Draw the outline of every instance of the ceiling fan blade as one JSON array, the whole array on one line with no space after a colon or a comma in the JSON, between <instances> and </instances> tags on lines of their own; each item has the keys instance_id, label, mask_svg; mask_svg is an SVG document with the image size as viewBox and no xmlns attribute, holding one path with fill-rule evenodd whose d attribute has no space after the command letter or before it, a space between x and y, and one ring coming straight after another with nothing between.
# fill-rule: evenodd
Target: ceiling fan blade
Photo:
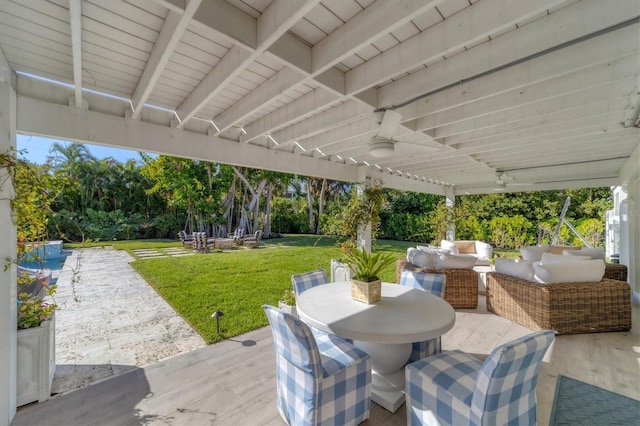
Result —
<instances>
[{"instance_id":1,"label":"ceiling fan blade","mask_svg":"<svg viewBox=\"0 0 640 426\"><path fill-rule=\"evenodd\" d=\"M394 140L396 148L396 152L400 154L425 153L429 153L436 152L440 148L427 146L419 143L405 141L399 140Z\"/></svg>"},{"instance_id":2,"label":"ceiling fan blade","mask_svg":"<svg viewBox=\"0 0 640 426\"><path fill-rule=\"evenodd\" d=\"M377 133L377 137L378 136L390 139L393 135L398 127L402 119L402 115L394 110L385 110L383 114L382 119L380 123L380 127Z\"/></svg>"}]
</instances>

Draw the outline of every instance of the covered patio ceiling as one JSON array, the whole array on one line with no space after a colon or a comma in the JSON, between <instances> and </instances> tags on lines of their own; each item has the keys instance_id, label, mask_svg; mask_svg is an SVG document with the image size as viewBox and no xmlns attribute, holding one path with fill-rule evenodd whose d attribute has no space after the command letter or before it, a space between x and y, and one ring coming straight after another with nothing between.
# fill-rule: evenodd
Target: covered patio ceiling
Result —
<instances>
[{"instance_id":1,"label":"covered patio ceiling","mask_svg":"<svg viewBox=\"0 0 640 426\"><path fill-rule=\"evenodd\" d=\"M640 3L636 0L430 0L47 0L0 1L0 68L16 72L17 132L347 181L375 180L386 187L439 194L459 194L619 185L637 177L640 160L640 20ZM382 149L383 156L372 156L371 143L375 135Z\"/></svg>"}]
</instances>

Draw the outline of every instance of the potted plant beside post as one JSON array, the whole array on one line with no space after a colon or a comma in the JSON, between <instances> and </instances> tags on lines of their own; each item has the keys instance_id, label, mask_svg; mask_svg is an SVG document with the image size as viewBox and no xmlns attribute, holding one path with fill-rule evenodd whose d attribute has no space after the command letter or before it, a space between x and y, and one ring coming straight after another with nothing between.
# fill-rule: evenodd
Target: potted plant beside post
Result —
<instances>
[{"instance_id":1,"label":"potted plant beside post","mask_svg":"<svg viewBox=\"0 0 640 426\"><path fill-rule=\"evenodd\" d=\"M369 254L364 248L353 248L346 250L345 255L346 262L349 266L353 274L351 281L351 295L353 299L370 304L375 302L381 299L381 291L382 285L379 275L382 270L395 262L395 258L391 254L377 253L373 253Z\"/></svg>"},{"instance_id":2,"label":"potted plant beside post","mask_svg":"<svg viewBox=\"0 0 640 426\"><path fill-rule=\"evenodd\" d=\"M55 368L55 304L44 302L37 297L26 293L20 293L18 297L17 368L17 407L36 401L41 402L49 400ZM47 288L47 292L51 295L56 288Z\"/></svg>"}]
</instances>

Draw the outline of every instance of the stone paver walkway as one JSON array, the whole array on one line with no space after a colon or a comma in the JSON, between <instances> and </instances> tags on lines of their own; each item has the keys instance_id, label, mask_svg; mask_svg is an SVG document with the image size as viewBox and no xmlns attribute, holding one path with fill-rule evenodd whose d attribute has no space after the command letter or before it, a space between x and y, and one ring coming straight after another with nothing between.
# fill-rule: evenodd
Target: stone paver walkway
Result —
<instances>
[{"instance_id":1,"label":"stone paver walkway","mask_svg":"<svg viewBox=\"0 0 640 426\"><path fill-rule=\"evenodd\" d=\"M190 256L194 255L193 251L182 248L176 247L169 247L171 248L153 249L140 249L132 250L135 255L140 259L153 258L175 257Z\"/></svg>"},{"instance_id":2,"label":"stone paver walkway","mask_svg":"<svg viewBox=\"0 0 640 426\"><path fill-rule=\"evenodd\" d=\"M67 392L137 368L205 346L205 342L142 278L129 264L133 259L127 252L106 248L90 248L73 251L66 260L64 268L58 275L58 290L54 297L59 308L56 312L56 369L52 389L53 394Z\"/></svg>"}]
</instances>

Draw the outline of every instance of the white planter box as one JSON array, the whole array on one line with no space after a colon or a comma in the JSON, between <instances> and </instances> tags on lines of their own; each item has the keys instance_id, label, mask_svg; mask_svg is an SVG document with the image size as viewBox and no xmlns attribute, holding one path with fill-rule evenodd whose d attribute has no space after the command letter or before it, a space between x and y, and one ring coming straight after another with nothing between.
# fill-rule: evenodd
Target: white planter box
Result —
<instances>
[{"instance_id":1,"label":"white planter box","mask_svg":"<svg viewBox=\"0 0 640 426\"><path fill-rule=\"evenodd\" d=\"M40 327L30 329L18 330L17 335L17 407L33 402L43 402L50 398L52 382L55 371L55 316L49 321L43 322Z\"/></svg>"}]
</instances>

